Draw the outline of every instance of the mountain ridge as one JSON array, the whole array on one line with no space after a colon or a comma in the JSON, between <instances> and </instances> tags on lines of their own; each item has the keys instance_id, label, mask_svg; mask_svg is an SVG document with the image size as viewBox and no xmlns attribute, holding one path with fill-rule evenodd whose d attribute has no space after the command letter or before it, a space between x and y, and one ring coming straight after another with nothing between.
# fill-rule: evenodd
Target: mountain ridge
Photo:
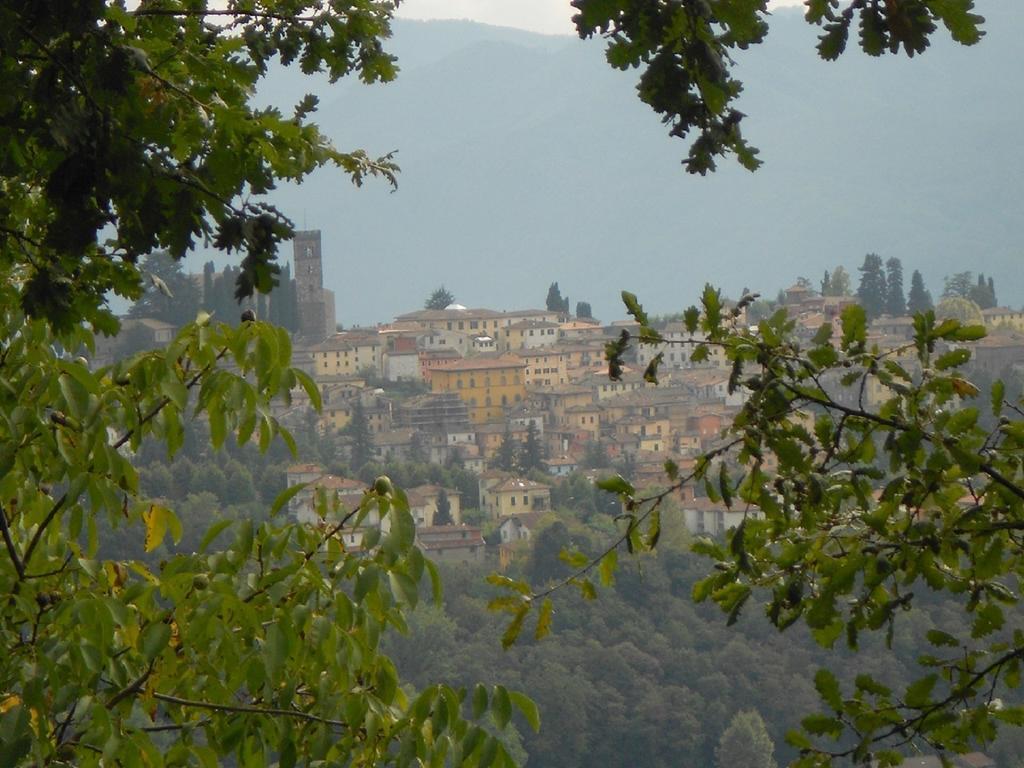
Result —
<instances>
[{"instance_id":1,"label":"mountain ridge","mask_svg":"<svg viewBox=\"0 0 1024 768\"><path fill-rule=\"evenodd\" d=\"M813 31L796 12L775 12L767 43L743 53L738 72L744 83L745 134L761 149L765 166L751 175L726 159L712 177L690 177L679 164L689 145L668 137L658 117L634 97L635 73L609 70L600 43L461 22L396 21L392 45L403 71L394 83L370 87L348 81L333 87L287 74L273 79L264 97L286 108L310 88L321 95L320 124L339 147L363 146L372 154L398 149L399 187L393 194L376 182L354 191L339 171L319 172L301 187L284 186L271 197L299 226L323 230L326 286L335 291L341 323L382 322L420 305L433 288L444 282L462 304L506 308L542 305L549 282L557 280L572 301L587 300L602 318L621 317L618 290L631 289L655 312L674 312L691 303L706 281L736 295L744 286L771 295L803 274L813 280L840 263L853 273L868 251L901 258L907 272L920 268L933 294L941 293L943 275L969 268L993 275L1001 303L1024 303L1024 285L1016 276L1024 156L1013 129L1023 116L1024 86L1007 73L1024 71L1024 57L1014 39L1024 20L1006 1L989 0L989 35L969 50L940 39L921 58L871 60L853 48L836 64L816 60Z\"/></svg>"}]
</instances>

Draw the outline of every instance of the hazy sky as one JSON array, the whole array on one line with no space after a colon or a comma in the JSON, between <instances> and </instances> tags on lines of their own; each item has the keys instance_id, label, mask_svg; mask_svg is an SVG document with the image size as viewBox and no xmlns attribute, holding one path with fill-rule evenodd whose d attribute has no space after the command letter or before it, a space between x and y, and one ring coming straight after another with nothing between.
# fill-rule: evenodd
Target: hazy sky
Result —
<instances>
[{"instance_id":1,"label":"hazy sky","mask_svg":"<svg viewBox=\"0 0 1024 768\"><path fill-rule=\"evenodd\" d=\"M494 25L515 27L548 34L572 34L574 30L570 21L573 11L567 0L403 0L397 16L415 19L440 19L445 18L470 19ZM803 0L769 0L770 7L802 5Z\"/></svg>"}]
</instances>

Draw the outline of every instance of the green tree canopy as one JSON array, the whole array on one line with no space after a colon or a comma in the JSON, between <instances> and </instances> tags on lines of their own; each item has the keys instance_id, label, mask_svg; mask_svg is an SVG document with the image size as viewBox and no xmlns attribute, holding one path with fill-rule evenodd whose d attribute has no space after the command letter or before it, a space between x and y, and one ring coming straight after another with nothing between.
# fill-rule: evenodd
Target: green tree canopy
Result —
<instances>
[{"instance_id":1,"label":"green tree canopy","mask_svg":"<svg viewBox=\"0 0 1024 768\"><path fill-rule=\"evenodd\" d=\"M886 290L885 313L894 317L901 316L906 313L906 301L903 284L903 269L901 261L895 257L886 260Z\"/></svg>"},{"instance_id":2,"label":"green tree canopy","mask_svg":"<svg viewBox=\"0 0 1024 768\"><path fill-rule=\"evenodd\" d=\"M207 8L205 3L144 4L129 13L120 2L54 5L25 2L6 3L0 11L0 80L5 84L0 110L5 127L5 150L0 166L0 232L4 238L7 268L17 264L17 301L29 317L46 317L62 332L83 318L111 331L115 324L105 302L109 293L137 300L144 287L137 261L152 250L163 249L177 260L199 239L209 238L218 249L243 254L235 290L240 298L274 285L276 244L292 235L291 223L262 198L278 179L298 180L322 164L338 164L359 184L369 173L392 177L395 168L388 158L374 161L363 152L338 152L309 119L317 99L303 97L290 115L253 105L250 96L272 62L299 63L305 72L326 71L332 79L354 72L367 82L392 79L396 67L380 41L389 34L390 5L357 0L338 12L319 3L231 3L229 10Z\"/></svg>"},{"instance_id":3,"label":"green tree canopy","mask_svg":"<svg viewBox=\"0 0 1024 768\"><path fill-rule=\"evenodd\" d=\"M456 301L454 296L443 284L431 293L425 302L424 308L430 310L439 310L444 309Z\"/></svg>"},{"instance_id":4,"label":"green tree canopy","mask_svg":"<svg viewBox=\"0 0 1024 768\"><path fill-rule=\"evenodd\" d=\"M142 259L140 267L148 284L144 292L129 310L128 316L136 318L150 318L160 320L179 327L195 319L201 302L199 289L184 271L180 262L173 259L164 251L158 251L147 255Z\"/></svg>"},{"instance_id":5,"label":"green tree canopy","mask_svg":"<svg viewBox=\"0 0 1024 768\"><path fill-rule=\"evenodd\" d=\"M273 287L276 245L291 235L291 224L263 199L278 179L299 179L322 164L337 164L358 184L370 173L392 178L393 163L335 149L308 119L316 100L305 96L288 115L252 102L255 87L271 64L292 64L336 78L352 72L369 82L393 77L395 63L382 47L394 6L376 2L170 2L14 3L0 5L0 404L0 761L4 766L381 765L439 761L513 763L500 738L515 706L537 726L533 703L500 686L466 695L441 684L406 690L378 643L383 632L403 628L427 581L438 600L437 572L414 545L414 526L405 496L382 477L348 510L328 495L316 498L320 526L299 525L277 514L300 486L277 498L263 520L222 518L208 531L192 530L192 521L211 513L211 493L188 494L180 506L144 493L133 458L158 446L172 456L183 447L189 419L207 423L211 448L254 442L265 452L279 439L294 451L294 440L273 414L299 389L319 408L319 393L308 375L290 366L291 340L285 330L257 321L217 323L207 314L194 315L165 349L144 352L95 370L76 353L94 347L94 330L115 331L108 295L140 300L160 249L179 260L198 238L241 256L232 291L236 300ZM237 469L204 475L213 486L253 482ZM353 554L343 535L364 528L361 554ZM100 536L125 544L116 558L103 554ZM199 474L184 465L169 473L176 484ZM364 523L382 518L384 533Z\"/></svg>"},{"instance_id":6,"label":"green tree canopy","mask_svg":"<svg viewBox=\"0 0 1024 768\"><path fill-rule=\"evenodd\" d=\"M607 41L607 59L612 66L623 70L639 68L638 96L660 115L674 137L693 137L684 165L689 172L703 174L715 170L717 158L733 154L742 166L753 171L760 164L756 149L748 143L741 130L744 114L735 106L744 85L732 74L745 49L766 39L770 16L765 0L733 0L727 3L705 2L665 2L661 0L571 0L578 12L573 19L580 37L603 36ZM820 57L831 62L845 51L852 29L861 48L872 57L904 50L909 57L924 51L940 23L957 42L970 46L981 38L983 18L973 13L974 0L888 0L884 3L855 0L808 0L805 16L808 22L821 28L817 47Z\"/></svg>"},{"instance_id":7,"label":"green tree canopy","mask_svg":"<svg viewBox=\"0 0 1024 768\"><path fill-rule=\"evenodd\" d=\"M756 710L738 712L732 719L720 738L715 754L717 768L777 768L773 755L774 745L766 729L763 719Z\"/></svg>"},{"instance_id":8,"label":"green tree canopy","mask_svg":"<svg viewBox=\"0 0 1024 768\"><path fill-rule=\"evenodd\" d=\"M856 295L858 301L865 311L869 319L873 319L884 313L888 294L882 259L876 254L867 254L862 265L859 269L861 276Z\"/></svg>"},{"instance_id":9,"label":"green tree canopy","mask_svg":"<svg viewBox=\"0 0 1024 768\"><path fill-rule=\"evenodd\" d=\"M601 480L599 486L618 495L624 511L616 537L597 548L598 556L569 552L564 559L576 569L553 587L510 586L526 592L503 606L514 618L506 641L512 642L532 611L538 612L537 635L546 634L557 590L574 586L587 598L616 578L620 549L635 553L657 548L667 501L691 484L740 520L722 540L698 539L693 548L715 562L709 574L692 587L695 600L715 602L734 624L747 605L760 601L769 622L782 631L802 621L821 646L858 648L863 635L915 631L920 645L915 676L904 682L879 678L844 655L842 676L823 668L814 676L822 711L807 716L787 740L800 751L797 767L827 766L837 759L896 765L901 749L968 751L990 738L999 725L1024 723L1019 691L1024 638L1014 616L1020 600L1016 585L1024 573L1024 547L1017 533L1024 525L1024 401L1009 399L1002 381L982 393L963 368L971 359L970 343L985 336L985 328L927 312L914 317L914 338L891 350L869 344L865 309L857 304L844 310L836 339L827 324L808 343L797 340L795 322L782 310L752 329L738 321L751 295L727 311L720 293L709 286L683 322L690 338L664 340L633 294L622 294L628 310L639 323L639 343L717 345L732 366L731 387L743 390L747 398L729 430L687 470L669 460L664 488L642 493L622 476ZM953 595L967 622L933 628L905 618L932 591ZM607 348L613 378L628 350L628 339ZM882 392L878 397L848 397L849 390ZM657 363L646 376L657 381Z\"/></svg>"},{"instance_id":10,"label":"green tree canopy","mask_svg":"<svg viewBox=\"0 0 1024 768\"><path fill-rule=\"evenodd\" d=\"M907 311L912 314L925 312L933 308L932 298L930 293L926 288L921 274L917 269L912 273L911 285L907 300Z\"/></svg>"}]
</instances>

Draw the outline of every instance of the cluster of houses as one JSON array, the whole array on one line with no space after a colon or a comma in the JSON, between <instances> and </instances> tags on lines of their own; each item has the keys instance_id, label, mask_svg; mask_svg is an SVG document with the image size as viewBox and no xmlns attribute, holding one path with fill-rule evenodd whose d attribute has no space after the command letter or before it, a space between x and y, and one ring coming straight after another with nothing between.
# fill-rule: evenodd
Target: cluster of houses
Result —
<instances>
[{"instance_id":1,"label":"cluster of houses","mask_svg":"<svg viewBox=\"0 0 1024 768\"><path fill-rule=\"evenodd\" d=\"M635 327L631 320L607 324L546 309L503 311L454 305L410 312L375 327L298 336L294 363L307 369L321 387L323 408L315 417L322 432L333 434L342 457L352 448L345 429L357 417L364 420L372 442L370 458L382 462L409 460L458 465L479 475L481 512L499 528L501 543L526 541L550 507L550 486L542 482L491 469L505 442L540 441L543 468L553 481L594 464L594 457L628 466L636 487L663 485L665 460L672 459L684 472L701 453L715 447L745 399L743 388L729 391L730 365L718 347L697 362L691 357L698 340L679 323L666 322L660 330L664 344L632 346L621 379L609 380L604 346ZM484 554L480 527L463 526L460 494L447 488L445 525L435 525L440 488L425 486L407 489L423 547L441 556L472 561ZM1024 362L1024 313L999 307L984 311L984 322L995 332L975 347L973 364L994 374ZM826 324L834 325L834 336L841 336L840 315L854 298L819 296L798 284L785 291L785 308L807 342ZM308 483L307 489L292 500L292 511L301 519L316 519L318 492L338 492L342 505L357 504L364 488L358 482L325 474L321 468L302 465L289 472L289 483ZM679 500L686 526L695 533L719 534L738 522L735 511L690 493ZM914 331L911 317L883 317L871 323L870 342L882 348L905 348ZM855 397L870 408L889 395L880 384L845 393L837 379L835 398ZM312 410L299 394L279 418L305 424ZM658 386L645 381L642 372L658 354L662 355ZM136 321L137 332L153 331L155 343L164 340L168 329ZM349 544L358 545L361 534L353 530Z\"/></svg>"}]
</instances>

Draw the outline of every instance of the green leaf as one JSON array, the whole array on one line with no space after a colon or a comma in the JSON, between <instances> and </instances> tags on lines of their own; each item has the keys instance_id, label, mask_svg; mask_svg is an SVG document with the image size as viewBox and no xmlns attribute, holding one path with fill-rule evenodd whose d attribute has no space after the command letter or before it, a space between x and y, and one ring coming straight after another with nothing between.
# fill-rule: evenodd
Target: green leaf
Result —
<instances>
[{"instance_id":1,"label":"green leaf","mask_svg":"<svg viewBox=\"0 0 1024 768\"><path fill-rule=\"evenodd\" d=\"M516 612L512 620L503 634L502 639L502 644L503 648L508 649L517 640L530 607L529 603L524 603Z\"/></svg>"},{"instance_id":2,"label":"green leaf","mask_svg":"<svg viewBox=\"0 0 1024 768\"><path fill-rule=\"evenodd\" d=\"M841 347L846 350L863 346L866 342L867 327L866 314L862 306L854 303L843 310L841 316L842 338Z\"/></svg>"},{"instance_id":3,"label":"green leaf","mask_svg":"<svg viewBox=\"0 0 1024 768\"><path fill-rule=\"evenodd\" d=\"M517 691L509 691L509 697L511 701L521 712L534 732L539 732L541 723L539 710L536 704L527 696Z\"/></svg>"},{"instance_id":4,"label":"green leaf","mask_svg":"<svg viewBox=\"0 0 1024 768\"><path fill-rule=\"evenodd\" d=\"M545 598L542 603L535 632L535 639L540 640L547 636L550 632L552 622L553 604L550 598Z\"/></svg>"},{"instance_id":5,"label":"green leaf","mask_svg":"<svg viewBox=\"0 0 1024 768\"><path fill-rule=\"evenodd\" d=\"M617 551L613 549L601 558L598 565L599 578L602 586L608 587L614 584L615 573L618 567L617 558Z\"/></svg>"},{"instance_id":6,"label":"green leaf","mask_svg":"<svg viewBox=\"0 0 1024 768\"><path fill-rule=\"evenodd\" d=\"M439 571L435 563L429 559L424 559L424 565L430 579L432 592L432 600L434 604L440 606L442 602L443 595L442 584Z\"/></svg>"},{"instance_id":7,"label":"green leaf","mask_svg":"<svg viewBox=\"0 0 1024 768\"><path fill-rule=\"evenodd\" d=\"M271 506L270 513L271 518L276 515L283 508L309 484L305 483L298 483L287 488L276 496Z\"/></svg>"},{"instance_id":8,"label":"green leaf","mask_svg":"<svg viewBox=\"0 0 1024 768\"><path fill-rule=\"evenodd\" d=\"M935 361L934 365L937 370L945 370L951 368L960 366L968 362L971 358L971 352L967 349L962 348L949 351L939 356Z\"/></svg>"},{"instance_id":9,"label":"green leaf","mask_svg":"<svg viewBox=\"0 0 1024 768\"><path fill-rule=\"evenodd\" d=\"M832 672L826 669L820 669L816 672L814 680L815 687L821 697L834 711L839 712L842 710L842 701L840 689L838 681Z\"/></svg>"},{"instance_id":10,"label":"green leaf","mask_svg":"<svg viewBox=\"0 0 1024 768\"><path fill-rule=\"evenodd\" d=\"M139 649L146 662L153 662L167 646L172 634L171 626L167 623L158 621L147 625L139 635Z\"/></svg>"},{"instance_id":11,"label":"green leaf","mask_svg":"<svg viewBox=\"0 0 1024 768\"><path fill-rule=\"evenodd\" d=\"M474 688L472 700L472 715L474 719L479 719L486 710L488 705L488 697L487 688L481 684L477 684Z\"/></svg>"},{"instance_id":12,"label":"green leaf","mask_svg":"<svg viewBox=\"0 0 1024 768\"><path fill-rule=\"evenodd\" d=\"M930 674L913 682L906 690L904 697L904 702L907 707L918 709L923 709L931 702L931 693L934 688L938 678L936 674Z\"/></svg>"},{"instance_id":13,"label":"green leaf","mask_svg":"<svg viewBox=\"0 0 1024 768\"><path fill-rule=\"evenodd\" d=\"M491 700L491 711L497 725L500 729L504 729L507 725L511 716L511 702L509 694L505 687L500 685L495 685L493 689Z\"/></svg>"},{"instance_id":14,"label":"green leaf","mask_svg":"<svg viewBox=\"0 0 1024 768\"><path fill-rule=\"evenodd\" d=\"M635 294L627 291L622 291L621 296L622 300L626 307L627 312L642 326L648 326L649 322L648 317L639 303Z\"/></svg>"},{"instance_id":15,"label":"green leaf","mask_svg":"<svg viewBox=\"0 0 1024 768\"><path fill-rule=\"evenodd\" d=\"M599 489L625 496L632 496L635 492L633 485L626 480L620 475L617 474L612 476L607 477L597 480L595 484Z\"/></svg>"},{"instance_id":16,"label":"green leaf","mask_svg":"<svg viewBox=\"0 0 1024 768\"><path fill-rule=\"evenodd\" d=\"M947 336L952 340L957 341L976 341L985 337L987 334L985 326L981 325L971 325L969 326L960 326Z\"/></svg>"},{"instance_id":17,"label":"green leaf","mask_svg":"<svg viewBox=\"0 0 1024 768\"><path fill-rule=\"evenodd\" d=\"M958 639L952 635L941 630L933 629L926 633L927 641L933 645L943 647L959 647L960 643Z\"/></svg>"},{"instance_id":18,"label":"green leaf","mask_svg":"<svg viewBox=\"0 0 1024 768\"><path fill-rule=\"evenodd\" d=\"M801 724L805 730L814 735L827 735L834 739L838 739L842 735L843 729L843 725L841 721L833 717L822 715L812 715L802 719Z\"/></svg>"}]
</instances>

